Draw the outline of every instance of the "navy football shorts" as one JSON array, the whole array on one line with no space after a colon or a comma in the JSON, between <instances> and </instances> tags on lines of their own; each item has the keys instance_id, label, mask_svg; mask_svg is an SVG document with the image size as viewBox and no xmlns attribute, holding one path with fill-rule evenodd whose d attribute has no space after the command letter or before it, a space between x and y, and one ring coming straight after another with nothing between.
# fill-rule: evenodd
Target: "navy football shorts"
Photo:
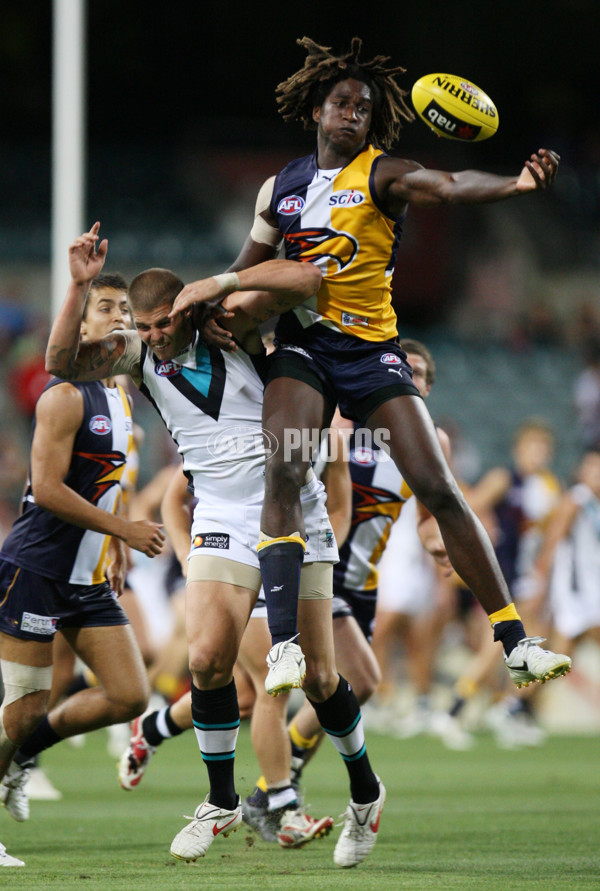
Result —
<instances>
[{"instance_id":1,"label":"navy football shorts","mask_svg":"<svg viewBox=\"0 0 600 891\"><path fill-rule=\"evenodd\" d=\"M48 578L0 559L0 631L17 638L47 643L52 641L56 631L65 628L102 627L106 626L127 625L129 621L107 581L89 586L76 585Z\"/></svg>"},{"instance_id":2,"label":"navy football shorts","mask_svg":"<svg viewBox=\"0 0 600 891\"><path fill-rule=\"evenodd\" d=\"M373 342L335 331L317 322L304 330L299 327L286 338L278 330L275 342L276 350L271 354L267 383L278 377L288 377L303 381L322 394L332 410L338 405L343 416L362 424L384 402L401 395L421 395L412 380L412 370L397 340Z\"/></svg>"},{"instance_id":3,"label":"navy football shorts","mask_svg":"<svg viewBox=\"0 0 600 891\"><path fill-rule=\"evenodd\" d=\"M334 582L333 619L352 615L357 622L366 639L370 642L373 632L377 598L377 590L367 592L343 588Z\"/></svg>"}]
</instances>

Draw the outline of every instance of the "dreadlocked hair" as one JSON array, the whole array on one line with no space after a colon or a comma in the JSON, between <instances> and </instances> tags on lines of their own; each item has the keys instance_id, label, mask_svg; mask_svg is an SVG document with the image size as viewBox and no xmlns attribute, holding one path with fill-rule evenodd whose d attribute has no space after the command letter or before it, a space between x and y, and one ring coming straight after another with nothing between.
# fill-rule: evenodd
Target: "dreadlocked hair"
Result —
<instances>
[{"instance_id":1,"label":"dreadlocked hair","mask_svg":"<svg viewBox=\"0 0 600 891\"><path fill-rule=\"evenodd\" d=\"M339 81L354 78L367 84L371 89L373 101L372 119L368 139L374 146L389 150L397 140L402 126L402 120L414 121L414 115L406 103L407 92L401 89L394 79L396 75L406 73L403 67L386 68L385 64L391 57L379 55L367 62L357 60L363 44L360 37L352 38L350 51L343 55L332 55L330 47L320 46L307 36L295 41L306 50L307 56L303 67L276 87L276 99L280 112L286 121L301 120L305 129L316 129L312 116L314 107L320 106L334 85Z\"/></svg>"}]
</instances>

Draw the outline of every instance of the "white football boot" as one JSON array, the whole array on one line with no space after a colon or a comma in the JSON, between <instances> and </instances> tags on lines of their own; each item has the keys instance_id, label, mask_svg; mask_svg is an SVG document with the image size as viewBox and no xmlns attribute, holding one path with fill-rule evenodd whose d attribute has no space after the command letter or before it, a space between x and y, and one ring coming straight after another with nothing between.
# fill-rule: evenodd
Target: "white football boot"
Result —
<instances>
[{"instance_id":1,"label":"white football boot","mask_svg":"<svg viewBox=\"0 0 600 891\"><path fill-rule=\"evenodd\" d=\"M218 835L226 837L236 830L242 822L242 810L240 797L234 810L221 809L210 803L207 797L197 808L190 823L177 834L171 845L170 852L174 858L190 862L204 856L212 843Z\"/></svg>"}]
</instances>

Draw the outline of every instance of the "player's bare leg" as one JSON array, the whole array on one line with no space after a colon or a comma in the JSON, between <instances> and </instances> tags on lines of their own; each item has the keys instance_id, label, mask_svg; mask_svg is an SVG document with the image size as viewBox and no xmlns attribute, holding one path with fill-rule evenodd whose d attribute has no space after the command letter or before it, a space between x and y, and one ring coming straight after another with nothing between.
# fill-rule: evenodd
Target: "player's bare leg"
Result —
<instances>
[{"instance_id":1,"label":"player's bare leg","mask_svg":"<svg viewBox=\"0 0 600 891\"><path fill-rule=\"evenodd\" d=\"M337 673L334 654L331 598L323 599L300 599L298 624L306 654L307 673L304 688L322 727L343 759L349 775L351 799L346 811L344 827L336 845L333 862L342 867L354 866L368 855L376 841L380 815L385 801L385 788L371 767L366 748L360 706L348 681ZM315 579L318 588L323 588L323 582L318 575ZM328 569L332 574L332 567L328 564Z\"/></svg>"},{"instance_id":2,"label":"player's bare leg","mask_svg":"<svg viewBox=\"0 0 600 891\"><path fill-rule=\"evenodd\" d=\"M303 382L287 378L277 378L266 387L263 409L263 427L279 446L266 462L265 493L261 518L261 540L259 544L259 557L273 647L269 655L270 671L265 685L271 693L282 692L301 685L304 668L302 657L302 638L295 643L300 576L305 547L305 533L300 502L300 489L304 485L311 458L311 451L306 434L315 431L317 437L321 429L329 424L333 411L319 392ZM290 405L294 406L293 422L290 422Z\"/></svg>"},{"instance_id":3,"label":"player's bare leg","mask_svg":"<svg viewBox=\"0 0 600 891\"><path fill-rule=\"evenodd\" d=\"M45 714L50 695L50 682L47 689L40 689L15 698L13 702L7 702L7 695L0 711L1 720L0 727L0 780L5 775L19 746L39 724ZM0 633L0 654L2 661L18 666L30 666L35 669L46 669L51 673L52 659L52 642L44 643L22 640Z\"/></svg>"},{"instance_id":4,"label":"player's bare leg","mask_svg":"<svg viewBox=\"0 0 600 891\"><path fill-rule=\"evenodd\" d=\"M25 789L29 774L29 770L23 770L13 760L18 753L20 745L27 740L30 734L36 732L45 715L50 695L52 668L52 643L18 639L6 634L0 634L0 650L4 688L4 698L0 713L0 801L14 819L20 822L29 819L29 804ZM10 856L6 855L5 865L22 865L21 861L12 862Z\"/></svg>"},{"instance_id":5,"label":"player's bare leg","mask_svg":"<svg viewBox=\"0 0 600 891\"><path fill-rule=\"evenodd\" d=\"M186 626L189 649L189 665L193 681L191 695L193 724L201 754L207 769L210 789L204 801L196 808L193 819L176 836L171 845L171 853L175 858L192 861L204 856L218 834L226 836L237 829L242 820L241 803L234 784L234 757L239 725L239 710L233 674L233 668L248 619L256 598L256 592L244 587L223 582L188 581L186 592Z\"/></svg>"},{"instance_id":6,"label":"player's bare leg","mask_svg":"<svg viewBox=\"0 0 600 891\"><path fill-rule=\"evenodd\" d=\"M364 704L373 693L381 677L378 665L373 652L357 622L352 616L343 616L333 620L333 634L336 665L341 675L349 681L360 705ZM295 784L299 783L302 771L318 750L323 737L323 731L313 707L306 701L294 717L288 729L292 744L292 778Z\"/></svg>"}]
</instances>

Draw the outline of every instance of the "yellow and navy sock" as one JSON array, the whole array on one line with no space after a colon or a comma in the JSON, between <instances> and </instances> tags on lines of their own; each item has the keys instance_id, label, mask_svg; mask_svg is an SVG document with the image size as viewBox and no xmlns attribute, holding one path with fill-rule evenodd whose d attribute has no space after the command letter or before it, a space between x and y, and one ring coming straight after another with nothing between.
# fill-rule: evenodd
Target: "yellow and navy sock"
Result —
<instances>
[{"instance_id":1,"label":"yellow and navy sock","mask_svg":"<svg viewBox=\"0 0 600 891\"><path fill-rule=\"evenodd\" d=\"M517 645L526 635L522 622L513 603L511 603L488 616L489 620L494 632L494 640L502 642L505 654L508 657L512 651Z\"/></svg>"},{"instance_id":2,"label":"yellow and navy sock","mask_svg":"<svg viewBox=\"0 0 600 891\"><path fill-rule=\"evenodd\" d=\"M273 645L294 638L297 633L298 600L300 583L300 575L305 549L305 542L297 531L287 536L271 538L261 532L257 547L268 618L268 623Z\"/></svg>"},{"instance_id":3,"label":"yellow and navy sock","mask_svg":"<svg viewBox=\"0 0 600 891\"><path fill-rule=\"evenodd\" d=\"M267 783L263 775L258 779L254 789L247 799L250 804L256 807L264 808L266 809L268 805Z\"/></svg>"},{"instance_id":4,"label":"yellow and navy sock","mask_svg":"<svg viewBox=\"0 0 600 891\"><path fill-rule=\"evenodd\" d=\"M292 781L298 783L306 759L308 754L318 742L320 738L320 734L316 734L311 737L305 737L299 732L295 718L289 726L288 730L291 746L291 777Z\"/></svg>"},{"instance_id":5,"label":"yellow and navy sock","mask_svg":"<svg viewBox=\"0 0 600 891\"><path fill-rule=\"evenodd\" d=\"M473 697L479 688L477 683L468 678L459 678L455 685L455 697L449 713L452 717L457 717L464 707L467 701Z\"/></svg>"}]
</instances>

